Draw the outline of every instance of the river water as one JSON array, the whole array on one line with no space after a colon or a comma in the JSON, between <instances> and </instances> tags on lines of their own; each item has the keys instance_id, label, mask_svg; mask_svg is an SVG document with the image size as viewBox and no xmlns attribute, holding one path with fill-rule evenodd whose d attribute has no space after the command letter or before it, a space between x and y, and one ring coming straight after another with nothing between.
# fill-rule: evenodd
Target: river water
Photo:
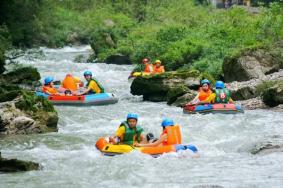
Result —
<instances>
[{"instance_id":1,"label":"river water","mask_svg":"<svg viewBox=\"0 0 283 188\"><path fill-rule=\"evenodd\" d=\"M25 58L19 59L20 63L32 65L38 68L42 78L51 75L58 79L63 79L66 73L71 73L82 78L83 71L91 70L95 76L104 86L107 92L115 93L120 99L117 104L106 106L80 107L68 106L56 106L59 116L59 132L43 134L11 136L0 140L0 148L3 157L35 161L41 164L43 170L20 173L0 174L0 187L6 188L11 187L35 188L40 187L48 188L102 187L218 187L283 187L283 153L277 152L267 154L253 155L249 152L258 144L267 142L278 143L283 143L283 113L261 110L247 111L243 114L227 115L220 114L216 115L191 115L183 114L181 108L169 106L162 102L160 103L144 102L140 96L131 96L130 91L130 84L127 79L132 67L126 65L120 66L116 65L77 63L72 62L77 54L86 54L90 51L88 46L74 48L67 47L60 49L52 49L42 48L46 58L29 59ZM161 131L160 123L164 117L169 117L182 126L183 142L196 145L200 152L200 158L194 158L190 152L184 152L176 154L166 154L156 158L136 152L113 157L102 156L95 146L95 142L99 137L112 135L129 112L138 113L140 117L139 122L143 127L145 131L159 135Z\"/></svg>"}]
</instances>

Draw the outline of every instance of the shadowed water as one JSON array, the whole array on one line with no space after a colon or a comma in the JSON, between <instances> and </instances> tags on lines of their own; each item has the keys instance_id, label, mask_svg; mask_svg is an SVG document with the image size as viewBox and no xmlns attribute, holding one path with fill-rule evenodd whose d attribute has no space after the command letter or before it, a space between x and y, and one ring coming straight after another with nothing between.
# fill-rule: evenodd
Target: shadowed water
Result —
<instances>
[{"instance_id":1,"label":"shadowed water","mask_svg":"<svg viewBox=\"0 0 283 188\"><path fill-rule=\"evenodd\" d=\"M59 123L59 132L45 134L22 136L10 136L0 140L0 147L3 157L15 157L21 159L34 161L41 164L42 170L22 173L0 174L0 187L6 188L11 187L49 187L137 187L268 187L281 187L283 183L283 154L279 152L262 155L255 155L249 154L255 145L269 141L283 144L283 113L261 110L247 111L243 114L227 115L216 114L200 115L191 115L183 114L181 108L172 107L162 103L143 102L141 97L130 95L130 84L127 79L132 67L102 64L73 63L75 55L88 53L90 47L65 48L57 50L42 48L47 57L31 61L24 58L19 59L21 63L36 66L43 77L51 75L58 79L63 79L64 75L70 72L84 80L82 73L86 70L91 70L95 76L105 87L106 91L115 93L120 99L118 103L113 105L88 107L60 106L56 107L60 118ZM134 112L140 115L139 123L143 126L145 132L152 132L158 137L161 131L160 123L164 117L172 117L174 121L182 126L183 142L196 145L200 149L201 158L193 158L190 152L184 152L176 154L167 154L157 158L135 152L128 154L112 157L102 156L95 146L95 142L99 137L113 134L128 112Z\"/></svg>"}]
</instances>

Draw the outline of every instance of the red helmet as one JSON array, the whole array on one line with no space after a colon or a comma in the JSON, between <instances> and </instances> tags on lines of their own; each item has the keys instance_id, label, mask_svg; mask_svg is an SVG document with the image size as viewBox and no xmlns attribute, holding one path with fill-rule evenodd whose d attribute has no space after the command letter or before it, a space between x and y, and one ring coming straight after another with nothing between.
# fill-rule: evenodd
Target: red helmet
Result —
<instances>
[{"instance_id":1,"label":"red helmet","mask_svg":"<svg viewBox=\"0 0 283 188\"><path fill-rule=\"evenodd\" d=\"M148 58L144 58L142 61L142 63L149 62L149 59Z\"/></svg>"}]
</instances>

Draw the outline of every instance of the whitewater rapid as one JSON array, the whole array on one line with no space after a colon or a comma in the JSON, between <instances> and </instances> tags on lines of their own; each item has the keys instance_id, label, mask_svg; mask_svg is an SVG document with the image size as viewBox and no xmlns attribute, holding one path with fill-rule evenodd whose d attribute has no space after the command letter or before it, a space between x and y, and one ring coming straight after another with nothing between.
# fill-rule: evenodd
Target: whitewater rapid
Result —
<instances>
[{"instance_id":1,"label":"whitewater rapid","mask_svg":"<svg viewBox=\"0 0 283 188\"><path fill-rule=\"evenodd\" d=\"M142 96L134 96L130 94L130 83L127 78L133 66L127 65L110 65L102 63L95 64L83 63L74 63L74 58L80 54L86 55L90 53L90 46L68 47L60 49L41 48L46 57L32 59L25 57L18 58L19 64L31 65L37 67L43 80L45 76L54 76L56 80L61 80L68 72L84 80L82 73L86 70L91 70L96 78L101 82L107 92L115 93L120 99L117 104L105 106L80 107L68 106L56 106L59 116L58 132L34 135L22 135L6 137L0 140L0 149L4 158L15 158L37 162L42 166L42 170L19 173L0 174L0 187L6 188L11 187L45 187L71 188L80 187L196 187L211 187L215 186L226 187L283 187L283 153L277 152L266 154L253 155L249 152L258 144L270 142L283 144L283 113L264 110L247 111L243 114L233 114L225 115L221 114L193 115L183 114L181 108L170 106L163 102L157 103L142 101ZM167 154L157 158L135 152L128 154L112 157L103 156L95 147L95 142L99 137L112 135L129 112L139 113L139 124L143 126L146 133L151 132L158 136L161 132L160 123L164 117L169 117L182 126L183 142L196 145L200 152L200 158L193 158L189 152L184 152L177 154Z\"/></svg>"}]
</instances>

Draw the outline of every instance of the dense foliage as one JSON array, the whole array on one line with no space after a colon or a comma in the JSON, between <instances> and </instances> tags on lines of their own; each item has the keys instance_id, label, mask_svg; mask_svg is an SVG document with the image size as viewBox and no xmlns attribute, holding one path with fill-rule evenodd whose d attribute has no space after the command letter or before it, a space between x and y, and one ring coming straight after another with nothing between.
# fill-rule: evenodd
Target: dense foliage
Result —
<instances>
[{"instance_id":1,"label":"dense foliage","mask_svg":"<svg viewBox=\"0 0 283 188\"><path fill-rule=\"evenodd\" d=\"M133 62L138 63L142 57L148 57L153 60L160 59L165 65L167 70L188 69L194 69L212 74L216 79L222 75L222 64L225 57L234 55L244 50L272 45L276 41L283 39L283 5L279 3L272 4L268 1L251 1L258 6L262 2L268 6L258 8L257 13L253 13L245 8L235 7L228 9L217 9L207 5L209 1L167 0L134 0L130 1L122 0L73 0L63 1L51 0L47 1L37 0L3 0L0 10L1 15L0 24L5 24L10 32L13 45L24 46L46 45L53 47L60 47L64 45L86 43L91 45L100 60L104 60L107 56L118 53L128 55Z\"/></svg>"}]
</instances>

